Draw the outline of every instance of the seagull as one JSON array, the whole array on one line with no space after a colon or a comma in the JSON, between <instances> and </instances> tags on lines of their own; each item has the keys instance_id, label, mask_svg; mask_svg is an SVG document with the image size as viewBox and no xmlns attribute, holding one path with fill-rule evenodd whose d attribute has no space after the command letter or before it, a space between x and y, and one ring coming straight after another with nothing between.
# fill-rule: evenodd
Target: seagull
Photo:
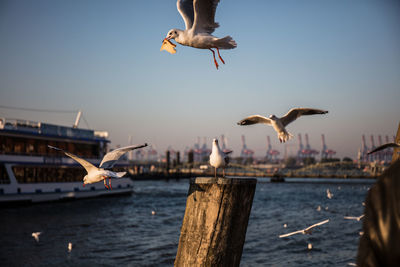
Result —
<instances>
[{"instance_id":1,"label":"seagull","mask_svg":"<svg viewBox=\"0 0 400 267\"><path fill-rule=\"evenodd\" d=\"M228 150L230 151L223 152L220 148L218 144L218 140L217 139L213 139L212 150L209 161L211 166L215 167L215 179L217 176L217 168L223 167L223 177L225 177L225 168L228 164L229 163L229 159L228 154L232 153L232 151Z\"/></svg>"},{"instance_id":2,"label":"seagull","mask_svg":"<svg viewBox=\"0 0 400 267\"><path fill-rule=\"evenodd\" d=\"M397 148L400 147L400 143L387 143L385 144L384 144L367 153L369 155L378 151L391 147Z\"/></svg>"},{"instance_id":3,"label":"seagull","mask_svg":"<svg viewBox=\"0 0 400 267\"><path fill-rule=\"evenodd\" d=\"M217 70L219 66L216 60L213 48L217 50L218 56L222 63L226 64L220 55L219 49L234 49L237 45L231 36L220 38L211 35L219 25L214 19L216 10L219 0L177 0L177 8L185 23L186 30L175 29L171 29L164 40L169 40L173 39L180 44L183 45L201 49L209 49L213 54L214 62Z\"/></svg>"},{"instance_id":4,"label":"seagull","mask_svg":"<svg viewBox=\"0 0 400 267\"><path fill-rule=\"evenodd\" d=\"M236 124L244 126L260 123L271 125L278 134L278 138L281 143L286 141L293 137L293 135L287 132L285 128L287 125L295 120L299 117L305 115L324 114L328 113L328 111L316 109L308 108L292 108L284 117L279 118L272 114L269 118L259 115L253 115L245 118Z\"/></svg>"},{"instance_id":5,"label":"seagull","mask_svg":"<svg viewBox=\"0 0 400 267\"><path fill-rule=\"evenodd\" d=\"M119 148L109 152L104 156L98 168L94 166L94 165L87 161L71 153L65 151L61 149L48 145L49 148L64 152L65 154L73 159L82 165L86 170L88 174L83 178L83 185L95 183L104 180L104 184L106 188L112 190L111 182L111 178L120 178L124 176L127 172L114 172L106 169L112 168L119 158L124 154L129 151L147 146L147 142L143 145L135 145ZM110 179L108 180L109 184L106 183L106 178Z\"/></svg>"},{"instance_id":6,"label":"seagull","mask_svg":"<svg viewBox=\"0 0 400 267\"><path fill-rule=\"evenodd\" d=\"M299 230L291 233L280 235L279 238L287 237L292 235L301 233L302 234L311 234L312 230L312 228L314 228L315 227L329 222L329 219L323 221L310 226L309 227L302 230Z\"/></svg>"},{"instance_id":7,"label":"seagull","mask_svg":"<svg viewBox=\"0 0 400 267\"><path fill-rule=\"evenodd\" d=\"M33 231L32 236L35 240L37 242L39 242L39 237L41 233L42 232L34 232Z\"/></svg>"},{"instance_id":8,"label":"seagull","mask_svg":"<svg viewBox=\"0 0 400 267\"><path fill-rule=\"evenodd\" d=\"M344 219L353 220L355 220L360 221L365 215L364 214L358 217L350 216L345 216Z\"/></svg>"},{"instance_id":9,"label":"seagull","mask_svg":"<svg viewBox=\"0 0 400 267\"><path fill-rule=\"evenodd\" d=\"M327 196L328 199L332 199L333 195L330 191L329 188L326 190Z\"/></svg>"}]
</instances>

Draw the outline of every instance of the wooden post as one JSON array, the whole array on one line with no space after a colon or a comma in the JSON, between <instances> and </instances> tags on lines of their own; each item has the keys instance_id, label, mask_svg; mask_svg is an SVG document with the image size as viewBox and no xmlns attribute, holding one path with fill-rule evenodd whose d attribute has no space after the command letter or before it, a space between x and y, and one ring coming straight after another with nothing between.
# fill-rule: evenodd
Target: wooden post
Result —
<instances>
[{"instance_id":1,"label":"wooden post","mask_svg":"<svg viewBox=\"0 0 400 267\"><path fill-rule=\"evenodd\" d=\"M182 226L178 249L174 266L239 266L241 257L250 213L257 181L256 179L208 178L203 177L191 179L183 222Z\"/></svg>"},{"instance_id":2,"label":"wooden post","mask_svg":"<svg viewBox=\"0 0 400 267\"><path fill-rule=\"evenodd\" d=\"M398 159L399 159L400 148L396 147L395 147L393 151L392 159L392 163L393 163ZM399 124L397 134L395 139L395 143L400 143L400 122Z\"/></svg>"}]
</instances>

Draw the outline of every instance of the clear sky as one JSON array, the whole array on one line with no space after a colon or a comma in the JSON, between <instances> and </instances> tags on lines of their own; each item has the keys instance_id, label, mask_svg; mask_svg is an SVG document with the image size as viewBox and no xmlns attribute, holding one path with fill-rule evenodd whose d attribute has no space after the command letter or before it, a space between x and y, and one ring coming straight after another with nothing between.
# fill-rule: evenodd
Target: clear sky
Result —
<instances>
[{"instance_id":1,"label":"clear sky","mask_svg":"<svg viewBox=\"0 0 400 267\"><path fill-rule=\"evenodd\" d=\"M237 49L220 51L227 64L215 70L211 52L178 45L176 55L159 51L162 40L171 28L185 28L174 0L122 1L0 0L0 105L41 109L82 110L89 125L92 129L109 131L112 146L128 144L128 136L133 136L133 143L149 142L162 152L170 145L178 151L194 143L198 137L207 137L210 148L212 138L225 134L236 156L240 153L242 133L246 136L247 145L259 155L265 155L266 136L270 135L274 147L283 152L273 128L261 125L242 127L235 125L240 119L254 114L283 116L291 107L312 107L330 110L328 115L303 117L287 127L293 135L309 133L311 147L321 149L321 133L325 134L329 147L338 151L338 157L350 156L354 158L360 145L362 134L371 135L389 135L391 139L396 133L400 117L400 1L356 0L290 0L256 1L222 0L217 9L216 20L221 26L213 33L220 38L230 34L238 44ZM76 114L29 112L0 108L0 116L72 125ZM296 138L289 141L292 150L298 144ZM87 127L82 121L80 126Z\"/></svg>"}]
</instances>

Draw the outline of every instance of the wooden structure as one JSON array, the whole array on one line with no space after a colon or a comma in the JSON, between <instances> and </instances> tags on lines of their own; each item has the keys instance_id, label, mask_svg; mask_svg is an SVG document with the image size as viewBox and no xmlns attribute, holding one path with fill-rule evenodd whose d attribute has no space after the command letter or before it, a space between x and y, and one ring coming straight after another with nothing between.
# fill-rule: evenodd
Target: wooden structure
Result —
<instances>
[{"instance_id":1,"label":"wooden structure","mask_svg":"<svg viewBox=\"0 0 400 267\"><path fill-rule=\"evenodd\" d=\"M239 266L243 248L250 213L257 181L256 179L222 178L192 178L190 184L185 213L182 226L178 249L175 261L175 266Z\"/></svg>"}]
</instances>

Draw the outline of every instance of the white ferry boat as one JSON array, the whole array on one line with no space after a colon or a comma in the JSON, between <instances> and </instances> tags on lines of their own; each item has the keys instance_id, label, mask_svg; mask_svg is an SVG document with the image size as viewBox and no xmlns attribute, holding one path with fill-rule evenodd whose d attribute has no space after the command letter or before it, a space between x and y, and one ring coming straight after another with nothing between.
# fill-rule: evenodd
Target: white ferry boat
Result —
<instances>
[{"instance_id":1,"label":"white ferry boat","mask_svg":"<svg viewBox=\"0 0 400 267\"><path fill-rule=\"evenodd\" d=\"M82 180L86 173L85 169L73 160L62 153L48 148L48 145L60 148L84 158L97 166L107 151L108 139L108 132L76 128L77 122L73 127L69 127L39 122L12 119L0 118L0 204L7 203L40 202L66 200L132 193L133 183L130 178L112 179L113 190L107 190L102 183L89 184L84 187ZM121 158L112 170L125 172L129 165L126 159Z\"/></svg>"}]
</instances>

